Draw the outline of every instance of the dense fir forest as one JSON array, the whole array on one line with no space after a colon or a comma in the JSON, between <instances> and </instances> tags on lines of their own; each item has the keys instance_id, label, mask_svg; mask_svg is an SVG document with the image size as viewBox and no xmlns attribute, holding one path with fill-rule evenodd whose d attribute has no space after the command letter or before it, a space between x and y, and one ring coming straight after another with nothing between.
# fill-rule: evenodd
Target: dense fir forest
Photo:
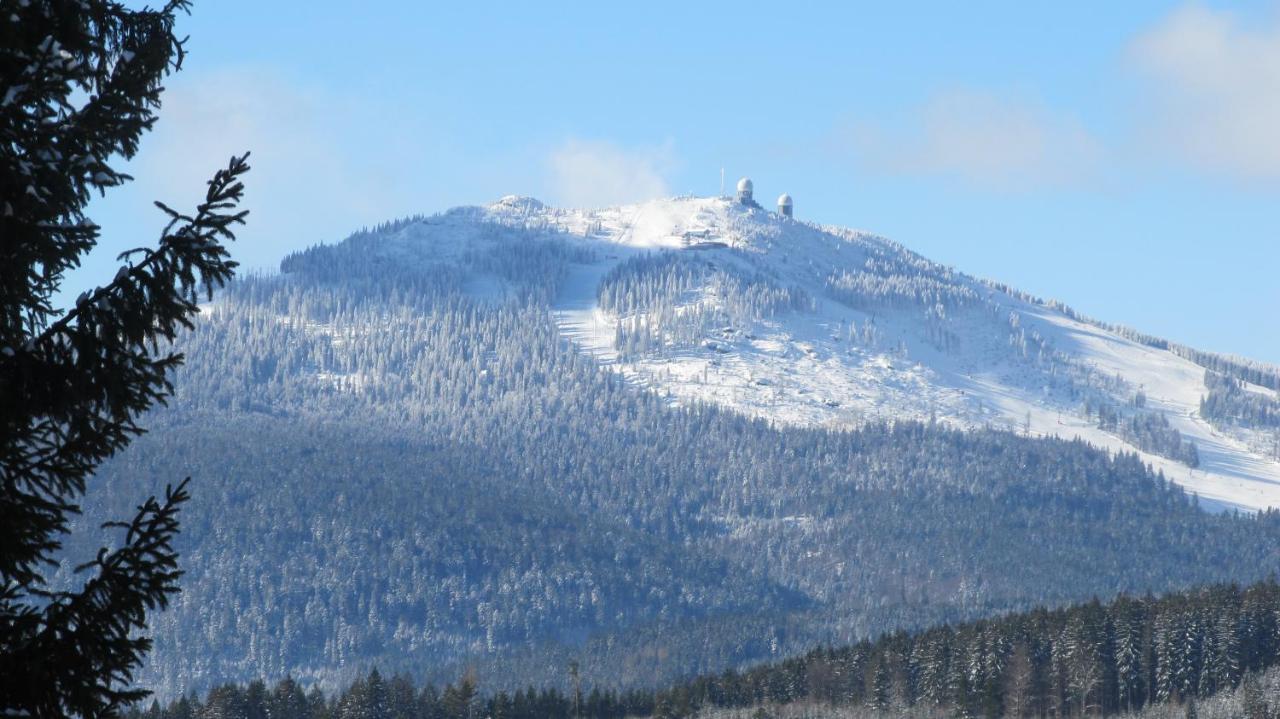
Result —
<instances>
[{"instance_id":1,"label":"dense fir forest","mask_svg":"<svg viewBox=\"0 0 1280 719\"><path fill-rule=\"evenodd\" d=\"M1275 398L1246 390L1240 379L1206 369L1204 381L1207 392L1201 401L1200 414L1218 424L1241 424L1280 429L1280 403Z\"/></svg>"},{"instance_id":2,"label":"dense fir forest","mask_svg":"<svg viewBox=\"0 0 1280 719\"><path fill-rule=\"evenodd\" d=\"M776 280L757 272L744 271L731 265L720 266L702 257L678 253L664 253L656 255L646 254L621 262L603 277L597 289L599 307L624 318L617 326L615 348L625 360L655 353L664 354L700 346L709 332L734 332L733 328L747 326L758 320L812 307L813 299L801 288L780 286ZM701 294L715 298L713 303L699 302Z\"/></svg>"},{"instance_id":3,"label":"dense fir forest","mask_svg":"<svg viewBox=\"0 0 1280 719\"><path fill-rule=\"evenodd\" d=\"M421 688L404 675L385 680L376 669L329 698L320 689L307 692L293 679L285 679L269 690L262 681L213 688L202 701L193 695L140 713L146 719L460 719L479 716L497 719L619 719L625 716L682 717L713 714L714 710L756 708L755 716L788 715L787 707L806 706L810 716L849 712L866 716L995 716L1027 717L1104 716L1179 705L1179 717L1196 702L1224 695L1218 704L1239 704L1239 717L1271 717L1277 691L1260 689L1258 675L1280 664L1280 586L1269 580L1245 588L1223 584L1162 597L1121 597L1105 604L1095 601L1056 610L1043 609L916 632L896 632L850 646L820 649L781 662L703 676L660 690L618 690L576 683L577 665L563 667L571 686L491 691L469 675L440 689L429 684Z\"/></svg>"},{"instance_id":4,"label":"dense fir forest","mask_svg":"<svg viewBox=\"0 0 1280 719\"><path fill-rule=\"evenodd\" d=\"M994 430L963 432L928 423L870 424L853 432L786 427L705 406L678 407L604 369L563 340L546 306L573 263L588 255L545 227L474 221L447 263L429 262L390 231L434 218L418 218L293 256L278 277L247 277L224 292L180 344L188 357L171 407L146 418L150 432L100 472L83 526L129 511L124 500L191 473L194 499L182 518L183 595L154 623L155 649L140 680L167 697L229 681L289 675L330 692L377 668L442 683L473 667L487 691L569 685L563 667L576 660L588 684L624 688L658 686L684 676L794 655L820 643L843 644L891 631L1124 592L1163 591L1216 581L1255 581L1280 566L1280 515L1211 514L1132 455L1109 456L1080 442L1029 438ZM741 312L785 312L804 300L766 277L654 260L605 284L619 304L661 301L618 289L663 280L677 293L684 272L726 272L721 287L741 297ZM467 290L479 275L499 278L511 288L505 297L477 298Z\"/></svg>"}]
</instances>

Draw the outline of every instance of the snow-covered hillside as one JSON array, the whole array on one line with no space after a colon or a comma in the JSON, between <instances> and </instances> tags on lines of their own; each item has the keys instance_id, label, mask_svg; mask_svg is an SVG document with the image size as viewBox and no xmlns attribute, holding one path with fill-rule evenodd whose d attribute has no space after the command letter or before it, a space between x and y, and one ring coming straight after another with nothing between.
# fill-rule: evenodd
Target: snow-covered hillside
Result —
<instances>
[{"instance_id":1,"label":"snow-covered hillside","mask_svg":"<svg viewBox=\"0 0 1280 719\"><path fill-rule=\"evenodd\" d=\"M529 198L508 197L484 208L464 208L392 228L378 248L394 258L461 266L463 290L496 301L521 289L520 268L491 270L474 261L496 237L554 238L573 250L571 269L550 300L564 336L635 383L679 402L712 402L783 423L842 427L873 420L930 419L960 427L997 426L1041 436L1075 438L1116 451L1138 451L1149 463L1214 506L1253 508L1280 507L1279 428L1263 423L1209 421L1199 413L1206 390L1206 367L1161 342L1085 320L1066 309L939 266L887 240L863 233L810 224L723 198L675 198L600 210L556 210ZM1265 404L1277 401L1275 389L1238 380L1238 389ZM1266 375L1275 369L1249 363Z\"/></svg>"}]
</instances>

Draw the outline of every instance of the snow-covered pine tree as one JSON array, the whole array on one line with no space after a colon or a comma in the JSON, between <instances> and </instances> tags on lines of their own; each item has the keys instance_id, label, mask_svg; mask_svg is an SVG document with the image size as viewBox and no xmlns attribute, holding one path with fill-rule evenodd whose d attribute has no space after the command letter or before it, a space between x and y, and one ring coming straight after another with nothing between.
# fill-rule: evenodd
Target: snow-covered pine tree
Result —
<instances>
[{"instance_id":1,"label":"snow-covered pine tree","mask_svg":"<svg viewBox=\"0 0 1280 719\"><path fill-rule=\"evenodd\" d=\"M1142 702L1145 689L1143 678L1143 627L1145 620L1145 613L1142 603L1123 597L1114 609L1112 622L1114 627L1115 643L1115 671L1119 708L1128 711Z\"/></svg>"}]
</instances>

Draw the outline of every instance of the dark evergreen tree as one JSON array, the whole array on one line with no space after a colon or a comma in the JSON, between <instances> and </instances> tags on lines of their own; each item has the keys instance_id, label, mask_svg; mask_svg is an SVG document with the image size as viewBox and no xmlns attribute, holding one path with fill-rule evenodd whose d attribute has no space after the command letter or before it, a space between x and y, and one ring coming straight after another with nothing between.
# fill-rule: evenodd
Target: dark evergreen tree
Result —
<instances>
[{"instance_id":1,"label":"dark evergreen tree","mask_svg":"<svg viewBox=\"0 0 1280 719\"><path fill-rule=\"evenodd\" d=\"M269 716L273 719L311 719L311 708L304 691L292 677L287 677L274 688L269 705Z\"/></svg>"},{"instance_id":2,"label":"dark evergreen tree","mask_svg":"<svg viewBox=\"0 0 1280 719\"><path fill-rule=\"evenodd\" d=\"M187 0L172 0L158 10L134 10L107 0L4 1L0 9L0 229L0 555L0 713L42 717L109 716L146 693L129 686L151 642L142 634L149 611L165 605L178 587L177 555L172 544L180 504L188 498L184 482L141 504L130 521L108 523L125 531L116 549L102 551L82 566L89 574L81 586L66 590L50 587L47 576L91 471L142 431L135 419L170 393L170 371L181 362L181 355L163 349L197 310L197 300L231 278L234 267L223 244L246 213L237 210L247 158L236 158L209 183L205 201L189 216L157 203L169 221L156 248L129 251L111 283L81 295L69 312L54 307L62 279L96 243L100 229L83 213L90 197L131 179L108 163L135 154L140 137L155 121L164 77L180 68L184 47L174 33L175 15L187 9Z\"/></svg>"},{"instance_id":3,"label":"dark evergreen tree","mask_svg":"<svg viewBox=\"0 0 1280 719\"><path fill-rule=\"evenodd\" d=\"M468 676L462 679L456 687L452 685L447 686L442 694L441 701L444 716L448 719L471 719L478 690L472 677Z\"/></svg>"}]
</instances>

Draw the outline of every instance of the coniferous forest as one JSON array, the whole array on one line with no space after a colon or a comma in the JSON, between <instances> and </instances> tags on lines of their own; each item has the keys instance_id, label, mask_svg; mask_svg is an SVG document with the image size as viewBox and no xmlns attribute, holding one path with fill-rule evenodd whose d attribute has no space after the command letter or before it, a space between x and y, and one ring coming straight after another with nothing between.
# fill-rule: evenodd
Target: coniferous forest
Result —
<instances>
[{"instance_id":1,"label":"coniferous forest","mask_svg":"<svg viewBox=\"0 0 1280 719\"><path fill-rule=\"evenodd\" d=\"M750 716L793 715L796 707L804 707L803 716L1107 716L1148 711L1183 716L1199 702L1222 708L1222 716L1271 717L1280 707L1280 684L1270 671L1280 665L1280 586L1270 580L1250 586L1220 585L1155 598L1123 596L1106 603L1094 601L1055 610L1041 608L984 620L888 634L850 646L817 649L785 661L702 676L660 689L619 690L576 681L579 666L563 666L569 685L493 691L469 673L442 686L421 685L402 675L385 678L375 669L329 697L288 677L269 689L263 681L214 688L201 699L192 695L140 713L146 719L244 719L266 717L289 719L460 719L477 716L510 719L716 716L726 710L755 710Z\"/></svg>"},{"instance_id":2,"label":"coniferous forest","mask_svg":"<svg viewBox=\"0 0 1280 719\"><path fill-rule=\"evenodd\" d=\"M1035 102L944 82L907 86L931 60L967 78L983 66L1084 70L1096 61L1040 63L1009 13L910 14L818 12L843 22L686 6L682 26L640 24L648 7L484 8L366 3L357 15L322 4L220 3L203 27L220 41L187 45L192 0L0 0L0 719L746 719L1006 717L1280 718L1280 366L1193 349L943 265L881 236L820 223L858 219L976 245L989 263L1017 247L1085 288L1128 289L1158 317L1235 319L1242 299L1186 291L1193 313L1142 279L1203 290L1215 278L1170 271L1169 258L1207 265L1258 248L1203 251L1204 231L1238 230L1199 205L1227 196L1194 172L1233 173L1246 183L1280 176L1280 152L1252 133L1276 112L1280 26L1262 33L1215 9L1184 7L1143 29L1127 15L1127 52L1101 52L1100 38L1072 46L1127 58L1144 84L1132 109L1072 107L1083 91ZM145 242L128 194L115 206L95 204L142 171L170 193L212 148L262 139L266 193L248 195L246 148L211 167L195 204L153 200L158 236ZM481 187L480 175L514 161L503 182L528 183L541 154L555 208L525 195L382 223L325 245L342 223ZM678 167L684 185L725 151L816 174L802 179L772 208L748 176L718 193L670 195ZM1131 214L1150 202L1161 251L1120 261L1114 231L1140 236ZM1169 140L1156 178L1107 213L1110 178L1142 178L1137 164ZM232 253L252 206L278 244ZM163 100L177 99L160 157L142 152ZM659 106L685 144L640 147ZM171 95L164 88L190 53L215 62ZM1257 293L1257 266L1235 262L1232 289ZM769 86L777 98L740 111L745 86ZM974 38L990 46L963 57L928 54ZM605 120L625 142L588 138L584 122ZM757 51L783 52L777 77L756 70ZM1011 236L1003 224L1045 231L1045 247ZM821 33L856 25L864 43ZM1062 226L1028 223L1033 206ZM733 53L733 76L708 66Z\"/></svg>"},{"instance_id":3,"label":"coniferous forest","mask_svg":"<svg viewBox=\"0 0 1280 719\"><path fill-rule=\"evenodd\" d=\"M1078 441L1032 438L994 429L965 432L926 422L871 423L848 431L781 426L701 404L677 406L601 367L563 338L546 305L580 253L550 231L476 222L485 239L460 264L440 265L387 257L387 227L293 256L278 277L249 277L230 285L178 345L188 354L171 407L148 416L149 433L102 469L85 526L126 509L122 501L180 470L200 476L179 540L186 576L171 609L155 619L155 648L141 678L165 697L231 680L285 676L335 692L374 668L443 684L472 666L487 689L513 691L528 684L566 687L563 667L578 661L583 680L618 689L658 686L684 676L766 661L893 631L1126 592L1167 591L1215 581L1256 581L1280 564L1280 517L1210 512L1132 455L1109 455ZM512 284L505 299L478 299L464 290L477 267ZM635 279L613 276L606 285L621 303L663 264L640 262ZM744 314L773 291L754 278L741 293ZM711 271L696 265L676 267L677 273Z\"/></svg>"}]
</instances>

